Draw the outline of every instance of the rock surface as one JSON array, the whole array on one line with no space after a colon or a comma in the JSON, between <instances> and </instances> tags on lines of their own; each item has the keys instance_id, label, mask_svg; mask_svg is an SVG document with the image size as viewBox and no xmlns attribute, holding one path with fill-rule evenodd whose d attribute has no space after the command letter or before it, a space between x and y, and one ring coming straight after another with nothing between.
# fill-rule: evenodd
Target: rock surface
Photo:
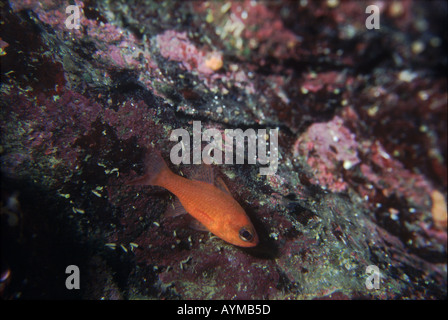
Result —
<instances>
[{"instance_id":1,"label":"rock surface","mask_svg":"<svg viewBox=\"0 0 448 320\"><path fill-rule=\"evenodd\" d=\"M447 263L446 198L447 186L447 38L446 29L447 3L443 1L378 1L382 28L370 30L365 27L367 1L297 1L257 2L147 1L145 6L137 1L75 1L80 9L80 29L69 29L66 24L68 1L16 0L1 6L1 102L2 240L2 278L0 296L5 299L58 298L107 299L447 299ZM275 175L259 176L260 165L215 165L215 170L250 217L261 239L258 248L240 249L211 235L188 228L189 217L165 218L162 214L174 199L168 191L155 187L129 187L125 183L144 171L143 158L150 144L156 146L167 160L174 143L169 140L173 128L192 130L192 122L200 120L203 129L279 129L279 166ZM64 269L76 264L83 272L80 291L66 290ZM368 289L373 275L365 269L374 265L380 273L379 288ZM189 171L190 165L169 166L179 175Z\"/></svg>"}]
</instances>

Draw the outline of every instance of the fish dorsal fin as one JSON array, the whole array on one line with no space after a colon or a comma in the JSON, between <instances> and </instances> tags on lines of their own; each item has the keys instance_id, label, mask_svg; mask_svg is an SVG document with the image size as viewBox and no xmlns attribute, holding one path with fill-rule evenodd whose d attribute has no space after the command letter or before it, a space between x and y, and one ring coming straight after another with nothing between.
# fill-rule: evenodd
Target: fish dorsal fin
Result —
<instances>
[{"instance_id":1,"label":"fish dorsal fin","mask_svg":"<svg viewBox=\"0 0 448 320\"><path fill-rule=\"evenodd\" d=\"M231 195L231 194L228 188L224 182L220 177L217 177L215 181L215 184L217 188L218 188L229 195Z\"/></svg>"},{"instance_id":2,"label":"fish dorsal fin","mask_svg":"<svg viewBox=\"0 0 448 320\"><path fill-rule=\"evenodd\" d=\"M208 183L213 185L214 183L215 177L213 167L209 165L202 165L198 166L195 166L192 170L190 176L191 180L196 180Z\"/></svg>"},{"instance_id":3,"label":"fish dorsal fin","mask_svg":"<svg viewBox=\"0 0 448 320\"><path fill-rule=\"evenodd\" d=\"M168 205L168 207L165 212L165 217L176 217L187 213L187 212L183 206L178 198L176 197L174 202L173 203Z\"/></svg>"},{"instance_id":4,"label":"fish dorsal fin","mask_svg":"<svg viewBox=\"0 0 448 320\"><path fill-rule=\"evenodd\" d=\"M209 231L201 222L196 219L192 218L192 219L189 226L193 229L199 231Z\"/></svg>"}]
</instances>

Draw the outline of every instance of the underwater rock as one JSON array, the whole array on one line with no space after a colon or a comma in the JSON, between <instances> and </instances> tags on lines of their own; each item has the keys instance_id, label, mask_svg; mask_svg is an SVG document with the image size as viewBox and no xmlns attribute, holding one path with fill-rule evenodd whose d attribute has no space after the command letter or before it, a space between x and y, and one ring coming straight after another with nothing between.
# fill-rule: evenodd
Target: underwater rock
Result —
<instances>
[{"instance_id":1,"label":"underwater rock","mask_svg":"<svg viewBox=\"0 0 448 320\"><path fill-rule=\"evenodd\" d=\"M0 124L3 132L0 149L2 181L2 274L6 280L0 284L0 296L5 299L65 298L70 299L447 299L446 235L447 147L446 37L444 28L448 4L443 1L397 1L380 3L381 30L365 29L367 1L190 2L186 1L107 2L77 1L80 10L79 29L67 28L66 1L17 0L0 7L5 26L0 32L0 55L2 71ZM206 232L191 230L188 216L170 218L163 214L175 199L163 188L125 185L129 180L144 173L144 155L151 146L156 146L167 160L176 141L169 140L172 130L182 127L191 133L193 121L200 120L204 129L277 129L279 162L275 176L259 175L260 164L213 165L232 195L248 215L260 239L255 248L238 248ZM87 273L78 292L66 290L63 270L72 263ZM188 177L195 166L167 164L174 173Z\"/></svg>"}]
</instances>

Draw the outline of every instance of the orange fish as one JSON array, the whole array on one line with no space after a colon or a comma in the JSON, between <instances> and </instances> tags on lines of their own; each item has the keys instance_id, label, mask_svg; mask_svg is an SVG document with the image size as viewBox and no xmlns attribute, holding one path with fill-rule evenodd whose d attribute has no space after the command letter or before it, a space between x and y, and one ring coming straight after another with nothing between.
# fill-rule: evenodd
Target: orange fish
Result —
<instances>
[{"instance_id":1,"label":"orange fish","mask_svg":"<svg viewBox=\"0 0 448 320\"><path fill-rule=\"evenodd\" d=\"M234 245L242 247L255 247L258 243L258 236L253 225L244 210L232 196L224 182L219 177L215 179L212 168L208 166L201 166L201 171L197 170L193 180L182 177L172 172L164 161L159 152L155 151L150 151L147 156L146 163L146 173L142 176L126 184L131 185L146 185L159 186L168 190L177 196L173 210L167 210L167 213L174 216L187 212L197 220L200 229L209 231L218 237Z\"/></svg>"}]
</instances>

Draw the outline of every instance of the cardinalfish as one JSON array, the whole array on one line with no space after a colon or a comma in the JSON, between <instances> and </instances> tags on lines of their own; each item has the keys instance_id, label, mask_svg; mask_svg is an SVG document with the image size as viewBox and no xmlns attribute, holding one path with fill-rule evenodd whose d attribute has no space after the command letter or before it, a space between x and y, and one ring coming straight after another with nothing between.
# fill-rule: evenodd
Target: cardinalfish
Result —
<instances>
[{"instance_id":1,"label":"cardinalfish","mask_svg":"<svg viewBox=\"0 0 448 320\"><path fill-rule=\"evenodd\" d=\"M127 183L129 185L142 185L159 186L168 190L177 197L172 207L167 210L166 216L176 216L187 213L196 219L193 224L196 229L209 231L218 237L234 245L242 247L255 247L258 243L258 236L253 225L244 210L233 197L224 182L220 177L215 177L212 167L208 166L202 166L193 173L192 179L187 179L172 172L167 165L158 151L155 150L148 152L145 163L146 167L146 171L144 175L133 180Z\"/></svg>"}]
</instances>

